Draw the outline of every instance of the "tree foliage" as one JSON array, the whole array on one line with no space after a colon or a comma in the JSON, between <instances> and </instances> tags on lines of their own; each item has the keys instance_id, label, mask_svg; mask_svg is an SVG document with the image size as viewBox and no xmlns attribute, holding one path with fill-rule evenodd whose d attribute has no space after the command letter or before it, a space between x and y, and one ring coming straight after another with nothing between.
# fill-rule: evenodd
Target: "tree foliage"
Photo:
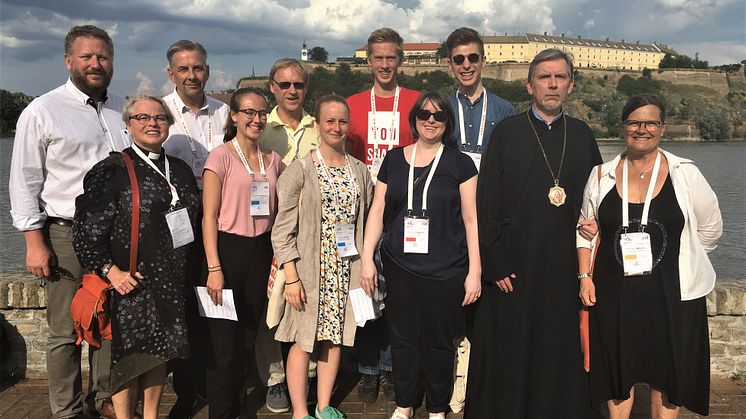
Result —
<instances>
[{"instance_id":1,"label":"tree foliage","mask_svg":"<svg viewBox=\"0 0 746 419\"><path fill-rule=\"evenodd\" d=\"M685 68L708 69L708 61L704 60L705 61L699 60L699 55L697 52L694 59L685 55L672 56L671 54L665 54L664 57L659 64L659 68Z\"/></svg>"},{"instance_id":2,"label":"tree foliage","mask_svg":"<svg viewBox=\"0 0 746 419\"><path fill-rule=\"evenodd\" d=\"M657 79L642 77L635 79L627 75L623 75L620 79L617 86L618 91L627 96L631 96L643 94L650 94L659 95L661 91L661 84Z\"/></svg>"},{"instance_id":3,"label":"tree foliage","mask_svg":"<svg viewBox=\"0 0 746 419\"><path fill-rule=\"evenodd\" d=\"M701 137L706 140L720 140L728 138L729 134L729 123L723 111L716 109L706 109L696 118L696 124L700 132Z\"/></svg>"},{"instance_id":4,"label":"tree foliage","mask_svg":"<svg viewBox=\"0 0 746 419\"><path fill-rule=\"evenodd\" d=\"M315 62L326 63L328 59L328 53L326 49L319 46L317 46L312 48L309 52L309 60Z\"/></svg>"},{"instance_id":5,"label":"tree foliage","mask_svg":"<svg viewBox=\"0 0 746 419\"><path fill-rule=\"evenodd\" d=\"M18 118L23 110L33 99L33 98L22 93L15 93L0 89L0 133L7 134L11 132L15 128Z\"/></svg>"}]
</instances>

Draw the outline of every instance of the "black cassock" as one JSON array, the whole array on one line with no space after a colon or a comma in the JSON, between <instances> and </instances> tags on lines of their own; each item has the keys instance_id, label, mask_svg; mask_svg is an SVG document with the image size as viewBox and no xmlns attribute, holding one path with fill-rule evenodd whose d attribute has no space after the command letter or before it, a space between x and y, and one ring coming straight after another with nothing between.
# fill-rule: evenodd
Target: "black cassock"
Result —
<instances>
[{"instance_id":1,"label":"black cassock","mask_svg":"<svg viewBox=\"0 0 746 419\"><path fill-rule=\"evenodd\" d=\"M591 169L602 161L593 133L584 122L568 116L561 117L549 127L529 111L505 119L493 132L488 148L482 159L477 194L480 248L485 286L476 312L471 336L472 347L465 418L587 418L591 413L586 375L583 369L580 347L578 310L580 306L575 230L582 202L582 194ZM556 207L549 202L548 193L554 182L531 125L535 127L553 171L557 174L560 163L566 127L566 149L558 183L567 192L566 204ZM518 275L513 281L514 292L504 294L493 282L511 273Z\"/></svg>"}]
</instances>

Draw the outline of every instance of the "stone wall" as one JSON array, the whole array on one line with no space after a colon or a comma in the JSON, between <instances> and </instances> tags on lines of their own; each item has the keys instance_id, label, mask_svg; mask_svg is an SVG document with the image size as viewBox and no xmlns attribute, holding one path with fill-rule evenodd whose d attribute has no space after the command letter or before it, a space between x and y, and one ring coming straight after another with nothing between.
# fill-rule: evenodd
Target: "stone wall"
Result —
<instances>
[{"instance_id":1,"label":"stone wall","mask_svg":"<svg viewBox=\"0 0 746 419\"><path fill-rule=\"evenodd\" d=\"M7 339L7 346L3 347L0 368L0 380L11 377L46 378L45 351L47 329L46 320L46 289L39 286L39 281L26 274L0 273L0 324ZM710 330L711 370L714 375L731 377L746 375L746 279L719 281L714 291L708 295L707 302ZM84 369L86 369L87 350L84 346Z\"/></svg>"}]
</instances>

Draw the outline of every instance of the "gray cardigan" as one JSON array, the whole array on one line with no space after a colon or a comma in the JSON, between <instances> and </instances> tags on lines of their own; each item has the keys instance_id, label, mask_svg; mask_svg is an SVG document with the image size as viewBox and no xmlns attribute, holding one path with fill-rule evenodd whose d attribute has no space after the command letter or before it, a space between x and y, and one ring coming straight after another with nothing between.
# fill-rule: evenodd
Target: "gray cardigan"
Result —
<instances>
[{"instance_id":1,"label":"gray cardigan","mask_svg":"<svg viewBox=\"0 0 746 419\"><path fill-rule=\"evenodd\" d=\"M289 342L297 342L305 352L313 352L314 348L318 317L320 265L321 200L320 187L311 152L301 160L293 161L277 180L278 212L272 231L272 244L278 266L295 259L297 272L304 288L307 301L303 312L296 311L287 303L275 336L278 341ZM350 156L351 169L356 178L359 191L359 202L355 233L355 244L358 250L362 252L364 224L372 197L372 183L369 171L364 163ZM355 337L356 324L349 296L346 305L343 332L343 346L353 346ZM352 258L349 291L360 287L361 261L359 255Z\"/></svg>"}]
</instances>

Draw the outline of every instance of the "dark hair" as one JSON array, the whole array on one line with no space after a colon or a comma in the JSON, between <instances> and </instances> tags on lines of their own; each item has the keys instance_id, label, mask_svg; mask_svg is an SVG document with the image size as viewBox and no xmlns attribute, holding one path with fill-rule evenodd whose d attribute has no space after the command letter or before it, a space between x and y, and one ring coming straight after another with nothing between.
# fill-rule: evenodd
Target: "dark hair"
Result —
<instances>
[{"instance_id":1,"label":"dark hair","mask_svg":"<svg viewBox=\"0 0 746 419\"><path fill-rule=\"evenodd\" d=\"M665 108L665 104L662 99L654 95L638 95L630 97L622 109L621 120L622 122L627 120L630 114L637 109L647 105L652 105L657 107L660 111L661 124L665 122L665 116L666 112Z\"/></svg>"},{"instance_id":2,"label":"dark hair","mask_svg":"<svg viewBox=\"0 0 746 419\"><path fill-rule=\"evenodd\" d=\"M236 113L239 109L239 102L242 97L249 94L255 94L262 98L265 102L266 107L269 103L267 98L261 90L253 87L244 87L235 91L231 97L229 103L230 110ZM229 114L224 129L224 137L223 141L226 142L232 140L237 134L237 129L236 125L233 121L230 112Z\"/></svg>"},{"instance_id":3,"label":"dark hair","mask_svg":"<svg viewBox=\"0 0 746 419\"><path fill-rule=\"evenodd\" d=\"M532 81L537 65L546 61L551 61L561 59L567 63L569 74L569 80L572 81L574 77L574 66L570 55L561 50L554 48L549 48L538 53L533 59L530 64L528 74L528 82Z\"/></svg>"},{"instance_id":4,"label":"dark hair","mask_svg":"<svg viewBox=\"0 0 746 419\"><path fill-rule=\"evenodd\" d=\"M455 144L452 135L454 131L455 123L455 118L453 110L448 100L445 99L441 94L436 91L428 91L421 94L413 106L409 113L408 118L411 133L413 138L418 139L419 135L417 131L416 122L416 112L424 107L424 104L429 101L437 108L445 112L447 116L447 120L445 122L445 130L442 138L442 142L447 145L451 145Z\"/></svg>"},{"instance_id":5,"label":"dark hair","mask_svg":"<svg viewBox=\"0 0 746 419\"><path fill-rule=\"evenodd\" d=\"M453 31L448 37L445 42L445 45L447 49L448 57L450 59L453 49L459 46L475 43L478 45L480 54L484 57L484 43L481 37L477 31L473 29L465 27L461 27Z\"/></svg>"},{"instance_id":6,"label":"dark hair","mask_svg":"<svg viewBox=\"0 0 746 419\"><path fill-rule=\"evenodd\" d=\"M114 49L112 40L107 32L93 25L82 25L78 26L73 26L66 35L64 43L65 53L68 56L72 55L72 48L76 39L80 37L90 37L99 39L105 42L109 49L110 55L114 56Z\"/></svg>"},{"instance_id":7,"label":"dark hair","mask_svg":"<svg viewBox=\"0 0 746 419\"><path fill-rule=\"evenodd\" d=\"M175 42L167 49L166 56L170 67L172 63L172 56L178 52L185 51L198 51L202 55L203 61L207 61L207 52L205 48L200 44L189 40L180 40Z\"/></svg>"},{"instance_id":8,"label":"dark hair","mask_svg":"<svg viewBox=\"0 0 746 419\"><path fill-rule=\"evenodd\" d=\"M304 82L308 84L308 73L303 65L299 60L291 58L281 58L276 61L271 68L268 77L271 83L274 79L275 75L279 70L287 68L296 68L302 76Z\"/></svg>"},{"instance_id":9,"label":"dark hair","mask_svg":"<svg viewBox=\"0 0 746 419\"><path fill-rule=\"evenodd\" d=\"M367 41L366 53L369 59L372 52L372 44L381 43L392 43L396 44L396 50L400 62L403 58L403 38L393 29L386 27L375 30L371 33Z\"/></svg>"},{"instance_id":10,"label":"dark hair","mask_svg":"<svg viewBox=\"0 0 746 419\"><path fill-rule=\"evenodd\" d=\"M329 103L338 103L342 104L346 108L348 115L350 111L349 106L344 97L334 94L328 94L330 95L325 95L319 98L316 103L314 113L314 117L317 123L320 121L320 113L322 105Z\"/></svg>"}]
</instances>

